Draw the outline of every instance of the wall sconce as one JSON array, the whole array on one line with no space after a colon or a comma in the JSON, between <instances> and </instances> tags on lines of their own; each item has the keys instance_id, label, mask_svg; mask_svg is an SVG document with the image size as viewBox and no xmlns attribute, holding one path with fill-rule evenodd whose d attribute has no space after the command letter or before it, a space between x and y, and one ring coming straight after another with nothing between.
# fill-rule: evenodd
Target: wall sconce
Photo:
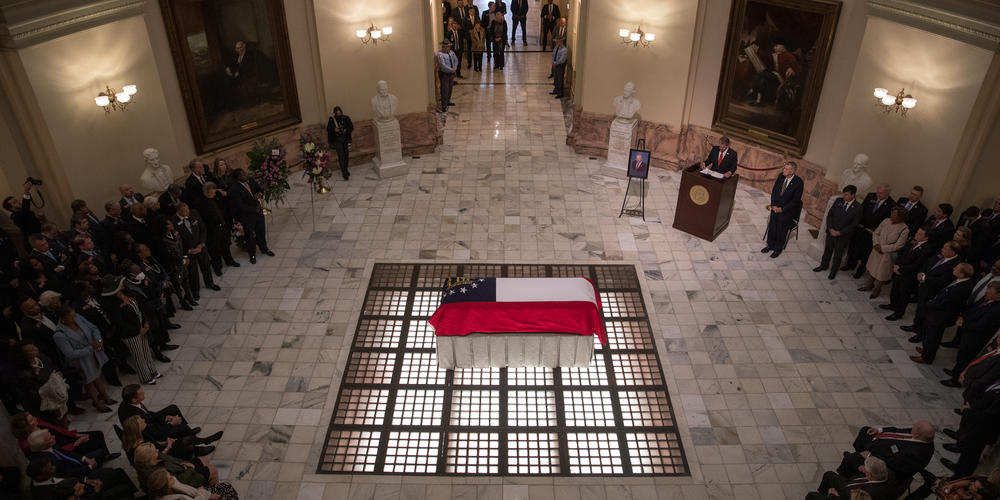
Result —
<instances>
[{"instance_id":1,"label":"wall sconce","mask_svg":"<svg viewBox=\"0 0 1000 500\"><path fill-rule=\"evenodd\" d=\"M393 30L392 26L387 26L380 28L373 24L372 23L368 28L356 30L356 36L365 46L370 42L375 46L379 41L388 42Z\"/></svg>"},{"instance_id":2,"label":"wall sconce","mask_svg":"<svg viewBox=\"0 0 1000 500\"><path fill-rule=\"evenodd\" d=\"M131 100L133 95L137 94L137 88L134 84L124 85L121 92L117 92L106 85L106 90L100 93L94 99L97 105L103 108L106 114L110 114L111 110L126 111L127 105Z\"/></svg>"},{"instance_id":3,"label":"wall sconce","mask_svg":"<svg viewBox=\"0 0 1000 500\"><path fill-rule=\"evenodd\" d=\"M896 95L889 94L887 89L881 88L875 88L873 94L877 101L877 105L881 107L883 112L888 113L898 113L904 116L908 110L916 106L917 100L909 94L905 94L905 89L901 89Z\"/></svg>"},{"instance_id":4,"label":"wall sconce","mask_svg":"<svg viewBox=\"0 0 1000 500\"><path fill-rule=\"evenodd\" d=\"M636 27L633 31L626 28L619 29L618 36L622 39L622 43L626 45L632 45L637 48L640 44L644 47L648 47L655 38L655 34L643 32L640 27Z\"/></svg>"}]
</instances>

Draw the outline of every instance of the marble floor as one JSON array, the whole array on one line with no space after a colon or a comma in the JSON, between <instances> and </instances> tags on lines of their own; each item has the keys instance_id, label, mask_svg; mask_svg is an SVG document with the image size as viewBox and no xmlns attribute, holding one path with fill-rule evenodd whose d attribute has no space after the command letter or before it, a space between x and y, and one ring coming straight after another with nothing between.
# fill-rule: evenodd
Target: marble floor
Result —
<instances>
[{"instance_id":1,"label":"marble floor","mask_svg":"<svg viewBox=\"0 0 1000 500\"><path fill-rule=\"evenodd\" d=\"M269 239L277 257L261 257L258 263L226 270L219 292L205 292L199 310L179 313L173 364L160 367L167 376L147 391L150 408L176 402L205 432L226 431L212 458L245 499L506 499L801 498L840 457L861 424L900 424L927 417L940 427L957 425L958 392L936 384L954 354L946 351L932 367L911 364L905 336L847 275L832 281L812 272L807 231L776 261L758 252L766 220L766 194L741 186L730 226L713 244L672 230L679 175L660 169L650 173L646 220L617 217L626 183L623 174L606 172L599 161L575 154L566 145L562 103L548 95L547 53L512 54L505 73L460 81L438 152L409 159L407 175L380 181L370 167L357 166L350 181L334 181L331 194L316 196L313 212L307 187L297 177L288 203L269 217ZM684 478L586 478L418 477L315 474L369 276L375 262L421 262L592 263L609 262L636 265L692 475ZM89 414L75 420L76 427L110 430L115 416Z\"/></svg>"}]
</instances>

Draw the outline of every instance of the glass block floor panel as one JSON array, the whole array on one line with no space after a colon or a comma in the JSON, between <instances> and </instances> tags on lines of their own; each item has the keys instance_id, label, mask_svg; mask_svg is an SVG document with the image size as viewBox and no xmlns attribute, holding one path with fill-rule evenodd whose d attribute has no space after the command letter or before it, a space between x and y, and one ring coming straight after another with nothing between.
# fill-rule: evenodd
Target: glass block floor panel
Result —
<instances>
[{"instance_id":1,"label":"glass block floor panel","mask_svg":"<svg viewBox=\"0 0 1000 500\"><path fill-rule=\"evenodd\" d=\"M540 476L690 476L635 268L628 265L475 264L375 264L371 277L317 473L358 474ZM602 315L609 338L608 346L595 345L595 357L588 368L501 368L444 370L437 367L433 332L426 320L437 307L445 279L456 277L587 277L594 283L602 302Z\"/></svg>"}]
</instances>

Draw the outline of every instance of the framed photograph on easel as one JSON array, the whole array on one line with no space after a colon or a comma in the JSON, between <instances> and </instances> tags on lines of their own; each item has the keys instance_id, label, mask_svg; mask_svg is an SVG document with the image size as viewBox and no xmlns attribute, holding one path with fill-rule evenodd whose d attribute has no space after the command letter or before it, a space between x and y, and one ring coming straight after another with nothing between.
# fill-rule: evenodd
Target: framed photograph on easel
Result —
<instances>
[{"instance_id":1,"label":"framed photograph on easel","mask_svg":"<svg viewBox=\"0 0 1000 500\"><path fill-rule=\"evenodd\" d=\"M627 175L631 178L637 178L644 179L648 178L650 158L650 151L635 149L630 149L629 157L629 161L627 169Z\"/></svg>"}]
</instances>

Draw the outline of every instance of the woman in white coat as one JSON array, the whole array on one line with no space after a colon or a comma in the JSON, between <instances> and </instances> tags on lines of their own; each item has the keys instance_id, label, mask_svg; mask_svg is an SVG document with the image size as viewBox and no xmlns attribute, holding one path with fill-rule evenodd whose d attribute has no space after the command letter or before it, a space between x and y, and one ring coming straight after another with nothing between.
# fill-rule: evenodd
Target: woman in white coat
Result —
<instances>
[{"instance_id":1,"label":"woman in white coat","mask_svg":"<svg viewBox=\"0 0 1000 500\"><path fill-rule=\"evenodd\" d=\"M870 299L878 297L884 284L890 281L893 275L893 253L901 249L908 241L909 231L906 223L907 213L904 207L894 207L889 218L882 221L873 233L872 239L873 243L873 249L866 264L866 283L857 290L862 291L871 291Z\"/></svg>"}]
</instances>

